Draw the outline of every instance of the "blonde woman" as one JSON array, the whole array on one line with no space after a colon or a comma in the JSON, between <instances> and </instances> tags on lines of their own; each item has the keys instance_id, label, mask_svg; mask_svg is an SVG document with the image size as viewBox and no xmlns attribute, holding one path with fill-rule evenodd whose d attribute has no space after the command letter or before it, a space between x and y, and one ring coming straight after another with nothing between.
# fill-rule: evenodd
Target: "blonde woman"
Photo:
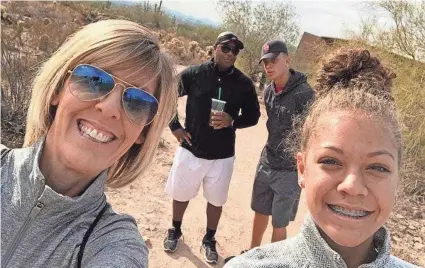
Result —
<instances>
[{"instance_id":1,"label":"blonde woman","mask_svg":"<svg viewBox=\"0 0 425 268\"><path fill-rule=\"evenodd\" d=\"M325 61L319 73L316 88L316 98L300 130L294 137L299 137L300 141L295 147L299 185L305 190L308 209L310 213L303 226L300 234L287 240L256 248L230 260L224 267L261 268L281 267L296 268L306 267L325 268L331 267L338 268L393 268L412 267L414 266L391 255L389 231L383 226L388 219L393 208L402 158L402 139L394 101L390 94L391 80L395 75L381 64L378 58L372 56L366 49L341 49Z\"/></svg>"},{"instance_id":2,"label":"blonde woman","mask_svg":"<svg viewBox=\"0 0 425 268\"><path fill-rule=\"evenodd\" d=\"M138 178L149 165L156 149L163 129L170 121L176 107L176 86L173 80L174 67L164 51L160 49L158 41L149 30L135 23L123 20L107 20L87 25L70 37L42 67L34 81L31 103L29 108L24 148L10 150L2 146L1 155L1 196L2 206L1 229L1 267L147 267L148 251L132 217L115 213L107 202L104 192L105 184L114 187L121 187Z\"/></svg>"}]
</instances>

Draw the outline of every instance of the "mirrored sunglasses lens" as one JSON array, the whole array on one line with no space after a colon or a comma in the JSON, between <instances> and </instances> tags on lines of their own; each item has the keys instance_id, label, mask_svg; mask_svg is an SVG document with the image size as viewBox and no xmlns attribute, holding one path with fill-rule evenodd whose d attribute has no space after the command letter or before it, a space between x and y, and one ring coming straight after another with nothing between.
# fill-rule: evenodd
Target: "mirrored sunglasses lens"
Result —
<instances>
[{"instance_id":1,"label":"mirrored sunglasses lens","mask_svg":"<svg viewBox=\"0 0 425 268\"><path fill-rule=\"evenodd\" d=\"M104 71L93 66L87 65L78 65L73 71L71 75L70 82L70 88L73 95L82 100L93 100L104 96L110 92L114 87L115 83L113 78L109 74Z\"/></svg>"},{"instance_id":2,"label":"mirrored sunglasses lens","mask_svg":"<svg viewBox=\"0 0 425 268\"><path fill-rule=\"evenodd\" d=\"M123 95L123 106L125 111L131 122L137 125L147 125L152 121L156 114L158 110L158 103L155 97L148 93L140 89L136 88L127 88Z\"/></svg>"}]
</instances>

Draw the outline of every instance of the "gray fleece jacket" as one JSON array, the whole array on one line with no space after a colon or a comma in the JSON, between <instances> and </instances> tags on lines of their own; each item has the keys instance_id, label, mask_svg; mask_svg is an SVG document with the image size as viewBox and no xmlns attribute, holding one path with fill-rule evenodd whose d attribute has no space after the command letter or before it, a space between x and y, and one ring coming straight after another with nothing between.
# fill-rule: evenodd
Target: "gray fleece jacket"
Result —
<instances>
[{"instance_id":1,"label":"gray fleece jacket","mask_svg":"<svg viewBox=\"0 0 425 268\"><path fill-rule=\"evenodd\" d=\"M321 235L316 225L310 215L308 215L301 229L300 233L293 237L282 241L258 247L232 259L223 267L227 268L348 268L342 257L330 247ZM419 267L408 263L394 256L390 255L391 250L390 241L391 240L389 232L385 227L381 227L375 234L373 240L377 256L373 262L361 265L357 268L419 268Z\"/></svg>"},{"instance_id":2,"label":"gray fleece jacket","mask_svg":"<svg viewBox=\"0 0 425 268\"><path fill-rule=\"evenodd\" d=\"M107 209L91 234L86 245L82 261L82 267L120 267L147 267L148 259L148 251L132 217L115 213L106 201L104 186L107 178L106 171L102 172L80 196L73 198L59 194L45 184L45 179L39 169L39 162L44 140L31 147L11 150L5 155L1 162L1 268L27 267L40 268L55 267L77 267L77 257L84 235L101 210L107 205ZM1 151L6 148L1 144Z\"/></svg>"}]
</instances>

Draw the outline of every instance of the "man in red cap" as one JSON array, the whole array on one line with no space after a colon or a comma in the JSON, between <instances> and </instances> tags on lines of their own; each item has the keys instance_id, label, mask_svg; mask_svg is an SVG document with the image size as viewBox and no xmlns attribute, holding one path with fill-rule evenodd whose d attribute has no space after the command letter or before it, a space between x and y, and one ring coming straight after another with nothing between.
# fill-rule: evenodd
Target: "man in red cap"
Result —
<instances>
[{"instance_id":1,"label":"man in red cap","mask_svg":"<svg viewBox=\"0 0 425 268\"><path fill-rule=\"evenodd\" d=\"M267 77L272 82L264 89L264 102L268 116L267 127L269 135L258 164L253 187L251 206L255 213L253 224L252 238L250 248L254 248L261 245L263 235L267 227L271 215L273 230L271 242L275 242L286 239L287 234L286 229L290 221L294 220L297 212L301 189L298 184L296 165L294 157L285 151L285 140L291 131L293 124L293 119L304 112L313 99L314 93L308 83L305 75L290 68L290 58L286 44L279 40L273 40L264 44L262 48L260 63L262 63ZM233 257L228 257L226 262Z\"/></svg>"},{"instance_id":2,"label":"man in red cap","mask_svg":"<svg viewBox=\"0 0 425 268\"><path fill-rule=\"evenodd\" d=\"M294 157L285 151L285 140L292 129L294 118L303 113L315 94L308 83L305 75L290 68L290 58L286 44L279 40L273 40L263 44L260 63L263 63L265 73L271 82L264 91L264 102L268 116L267 127L269 133L267 142L262 152L257 170L253 188L251 207L255 211L250 249L261 245L262 238L268 224L269 216L272 216L273 232L271 242L276 242L287 238L286 228L290 221L294 220L296 216L301 190L298 184L296 165Z\"/></svg>"}]
</instances>

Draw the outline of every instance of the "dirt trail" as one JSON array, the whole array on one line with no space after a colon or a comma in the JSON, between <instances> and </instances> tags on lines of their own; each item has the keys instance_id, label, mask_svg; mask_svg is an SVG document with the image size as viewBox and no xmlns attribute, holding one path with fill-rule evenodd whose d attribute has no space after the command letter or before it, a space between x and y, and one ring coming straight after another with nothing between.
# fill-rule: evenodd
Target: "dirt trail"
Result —
<instances>
[{"instance_id":1,"label":"dirt trail","mask_svg":"<svg viewBox=\"0 0 425 268\"><path fill-rule=\"evenodd\" d=\"M166 129L163 136L166 146L159 149L151 168L144 176L130 185L121 189L110 189L107 193L108 198L117 212L127 213L136 218L141 233L146 240L150 250L149 267L178 267L182 268L203 267L211 267L204 260L200 250L200 242L205 232L206 222L205 210L206 204L201 190L197 198L191 201L185 215L182 228L184 235L184 242L180 243L177 251L172 254L165 253L162 248L162 240L167 229L171 226L172 211L171 205L172 199L164 193L164 188L176 149L178 145L170 131ZM216 236L218 243L217 248L220 256L219 263L212 267L222 267L226 256L237 254L248 246L250 241L253 212L250 208L250 201L255 170L262 149L267 138L265 109L262 105L262 115L258 124L254 127L237 131L236 154L236 161L227 204L225 205ZM289 227L289 236L293 236L298 232L305 215L306 209L304 195L302 195L298 214L296 220ZM180 121L184 119L185 99L180 99L179 104ZM263 243L269 243L271 236L271 225L264 236Z\"/></svg>"}]
</instances>

